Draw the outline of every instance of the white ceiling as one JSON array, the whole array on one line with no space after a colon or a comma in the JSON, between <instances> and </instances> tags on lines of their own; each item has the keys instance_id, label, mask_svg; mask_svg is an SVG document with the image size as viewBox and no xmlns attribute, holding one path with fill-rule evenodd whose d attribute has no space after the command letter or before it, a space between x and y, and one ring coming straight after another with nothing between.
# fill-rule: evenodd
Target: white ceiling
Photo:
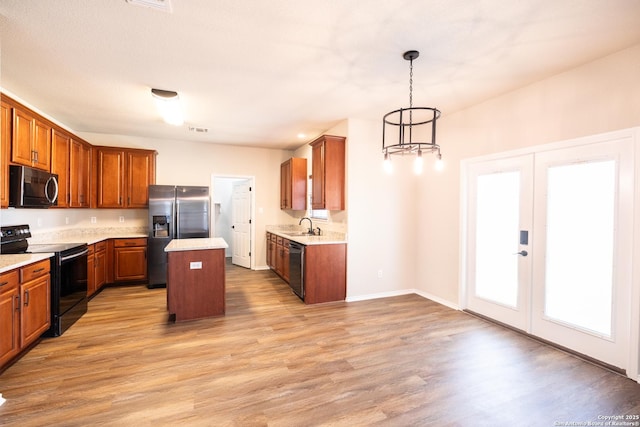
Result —
<instances>
[{"instance_id":1,"label":"white ceiling","mask_svg":"<svg viewBox=\"0 0 640 427\"><path fill-rule=\"evenodd\" d=\"M1 0L0 5L0 86L77 132L119 134L242 145L287 148L297 147L345 118L381 119L384 113L408 105L409 63L402 58L403 51L415 49L422 53L414 63L414 106L438 107L445 115L625 48L640 43L640 0L379 0L357 1L333 0L171 0L172 13L132 5L124 0ZM162 122L154 107L150 88L176 90L184 104L186 124L175 128ZM188 126L209 128L208 133L189 132ZM307 135L302 141L297 136L301 131Z\"/></svg>"}]
</instances>

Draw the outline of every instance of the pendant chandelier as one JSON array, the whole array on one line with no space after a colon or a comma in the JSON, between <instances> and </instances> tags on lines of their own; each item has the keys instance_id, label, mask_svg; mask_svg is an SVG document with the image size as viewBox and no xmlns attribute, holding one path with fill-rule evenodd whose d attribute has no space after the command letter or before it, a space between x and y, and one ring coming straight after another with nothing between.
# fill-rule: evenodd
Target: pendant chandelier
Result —
<instances>
[{"instance_id":1,"label":"pendant chandelier","mask_svg":"<svg viewBox=\"0 0 640 427\"><path fill-rule=\"evenodd\" d=\"M410 61L409 90L409 107L391 111L383 116L383 128L382 151L384 155L384 163L385 169L389 174L392 170L391 159L392 155L415 155L414 170L416 174L422 173L423 165L422 153L436 153L436 169L442 169L442 158L439 146L436 142L436 122L442 113L436 108L426 107L413 107L413 60L419 57L419 52L411 49L403 54L404 59Z\"/></svg>"}]
</instances>

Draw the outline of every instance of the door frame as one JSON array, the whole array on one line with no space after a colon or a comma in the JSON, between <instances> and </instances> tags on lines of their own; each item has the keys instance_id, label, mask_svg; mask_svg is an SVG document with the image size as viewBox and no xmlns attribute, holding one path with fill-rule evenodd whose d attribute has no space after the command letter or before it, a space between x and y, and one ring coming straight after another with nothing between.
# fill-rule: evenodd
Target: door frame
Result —
<instances>
[{"instance_id":1,"label":"door frame","mask_svg":"<svg viewBox=\"0 0 640 427\"><path fill-rule=\"evenodd\" d=\"M211 174L211 190L212 206L213 208L215 197L215 188L216 180L219 179L248 180L251 188L250 196L251 202L250 246L250 266L251 270L256 270L256 251L255 247L256 243L255 235L256 215L255 209L256 201L256 195L255 176L245 175L223 175ZM215 215L211 215L211 220L210 228L215 234Z\"/></svg>"},{"instance_id":2,"label":"door frame","mask_svg":"<svg viewBox=\"0 0 640 427\"><path fill-rule=\"evenodd\" d=\"M633 201L633 243L633 253L631 263L631 285L628 291L629 330L626 374L631 379L640 383L640 217L640 152L640 127L626 129L544 144L480 156L461 160L460 165L460 194L459 277L459 293L458 304L461 310L467 309L467 257L468 211L467 207L468 193L468 177L467 170L470 164L519 156L547 151L605 142L615 139L630 139L633 147L634 176Z\"/></svg>"}]
</instances>

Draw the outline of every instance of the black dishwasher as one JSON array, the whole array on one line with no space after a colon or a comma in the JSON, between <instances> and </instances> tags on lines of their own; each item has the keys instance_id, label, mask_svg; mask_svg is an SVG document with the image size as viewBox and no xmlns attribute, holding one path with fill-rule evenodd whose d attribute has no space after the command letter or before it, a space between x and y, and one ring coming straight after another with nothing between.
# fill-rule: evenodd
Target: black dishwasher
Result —
<instances>
[{"instance_id":1,"label":"black dishwasher","mask_svg":"<svg viewBox=\"0 0 640 427\"><path fill-rule=\"evenodd\" d=\"M290 244L290 268L289 285L295 294L299 297L304 300L304 245L291 241Z\"/></svg>"}]
</instances>

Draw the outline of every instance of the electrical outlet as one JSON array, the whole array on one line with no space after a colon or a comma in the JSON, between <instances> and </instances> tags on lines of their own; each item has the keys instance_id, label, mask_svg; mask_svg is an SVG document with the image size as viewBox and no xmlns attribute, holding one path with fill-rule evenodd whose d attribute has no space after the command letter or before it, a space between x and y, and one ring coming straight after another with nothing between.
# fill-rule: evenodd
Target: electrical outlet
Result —
<instances>
[{"instance_id":1,"label":"electrical outlet","mask_svg":"<svg viewBox=\"0 0 640 427\"><path fill-rule=\"evenodd\" d=\"M381 279L383 278L383 270L381 269L379 270L378 271L378 278Z\"/></svg>"},{"instance_id":2,"label":"electrical outlet","mask_svg":"<svg viewBox=\"0 0 640 427\"><path fill-rule=\"evenodd\" d=\"M90 216L90 222L93 224L97 223L97 218L92 216L91 218Z\"/></svg>"},{"instance_id":3,"label":"electrical outlet","mask_svg":"<svg viewBox=\"0 0 640 427\"><path fill-rule=\"evenodd\" d=\"M43 222L41 218L37 218L37 226L40 227L42 226Z\"/></svg>"},{"instance_id":4,"label":"electrical outlet","mask_svg":"<svg viewBox=\"0 0 640 427\"><path fill-rule=\"evenodd\" d=\"M65 224L68 225L69 223L69 217L65 217Z\"/></svg>"},{"instance_id":5,"label":"electrical outlet","mask_svg":"<svg viewBox=\"0 0 640 427\"><path fill-rule=\"evenodd\" d=\"M124 223L125 221L125 217L123 216L119 216L119 221L120 223Z\"/></svg>"}]
</instances>

